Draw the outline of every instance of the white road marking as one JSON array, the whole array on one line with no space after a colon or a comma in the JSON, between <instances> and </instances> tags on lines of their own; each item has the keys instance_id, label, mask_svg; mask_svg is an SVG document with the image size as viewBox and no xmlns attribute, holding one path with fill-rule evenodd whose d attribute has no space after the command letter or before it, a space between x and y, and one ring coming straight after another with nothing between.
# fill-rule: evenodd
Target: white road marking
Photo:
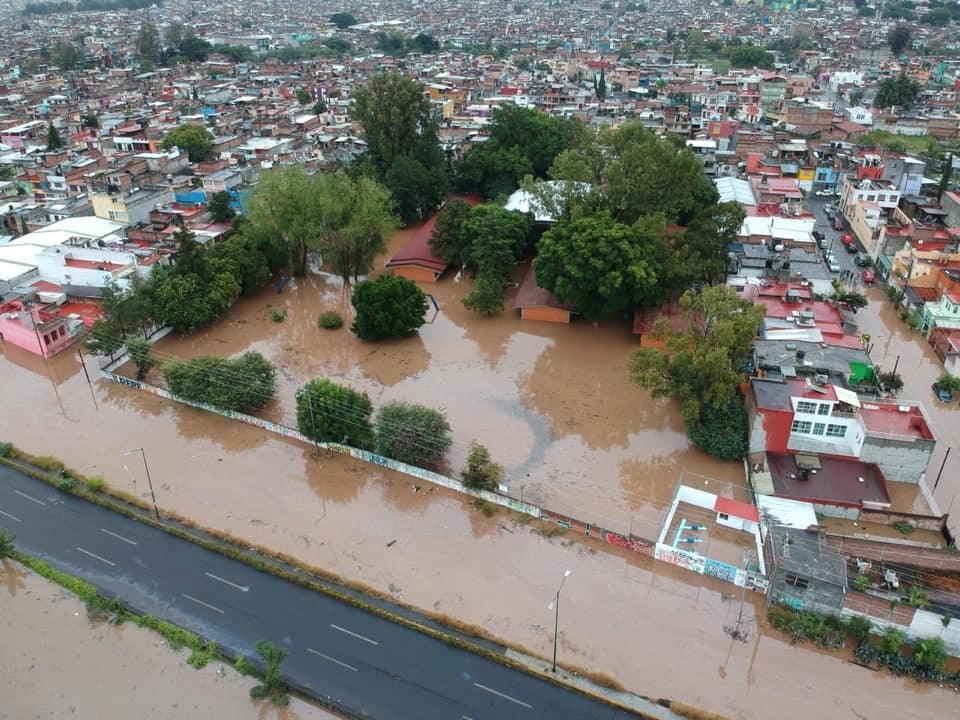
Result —
<instances>
[{"instance_id":1,"label":"white road marking","mask_svg":"<svg viewBox=\"0 0 960 720\"><path fill-rule=\"evenodd\" d=\"M101 531L115 538L132 545L137 545L137 542L129 539L123 536L101 527Z\"/></svg>"},{"instance_id":2,"label":"white road marking","mask_svg":"<svg viewBox=\"0 0 960 720\"><path fill-rule=\"evenodd\" d=\"M379 645L379 642L344 628L334 624L330 624L330 627L341 632L349 635L376 646Z\"/></svg>"},{"instance_id":3,"label":"white road marking","mask_svg":"<svg viewBox=\"0 0 960 720\"><path fill-rule=\"evenodd\" d=\"M352 666L337 659L332 657L313 649L308 647L308 652L312 653L338 665L354 672L358 672L358 668Z\"/></svg>"},{"instance_id":4,"label":"white road marking","mask_svg":"<svg viewBox=\"0 0 960 720\"><path fill-rule=\"evenodd\" d=\"M45 502L33 497L26 493L20 491L14 488L14 493L19 495L38 504L42 506L46 506Z\"/></svg>"},{"instance_id":5,"label":"white road marking","mask_svg":"<svg viewBox=\"0 0 960 720\"><path fill-rule=\"evenodd\" d=\"M0 515L2 515L16 522L20 522L20 519L12 515L1 510L0 511Z\"/></svg>"},{"instance_id":6,"label":"white road marking","mask_svg":"<svg viewBox=\"0 0 960 720\"><path fill-rule=\"evenodd\" d=\"M243 592L249 592L249 586L241 586L215 575L208 572L203 573L210 578L237 589Z\"/></svg>"},{"instance_id":7,"label":"white road marking","mask_svg":"<svg viewBox=\"0 0 960 720\"><path fill-rule=\"evenodd\" d=\"M183 594L182 597L216 612L224 614L224 610L204 602L189 595Z\"/></svg>"},{"instance_id":8,"label":"white road marking","mask_svg":"<svg viewBox=\"0 0 960 720\"><path fill-rule=\"evenodd\" d=\"M83 548L78 546L77 550L89 556L99 560L113 567L117 566L115 563L102 557L87 550Z\"/></svg>"},{"instance_id":9,"label":"white road marking","mask_svg":"<svg viewBox=\"0 0 960 720\"><path fill-rule=\"evenodd\" d=\"M519 705L528 709L532 709L532 705L512 697L496 690L488 687L479 683L474 682L473 684L478 688L495 695Z\"/></svg>"}]
</instances>

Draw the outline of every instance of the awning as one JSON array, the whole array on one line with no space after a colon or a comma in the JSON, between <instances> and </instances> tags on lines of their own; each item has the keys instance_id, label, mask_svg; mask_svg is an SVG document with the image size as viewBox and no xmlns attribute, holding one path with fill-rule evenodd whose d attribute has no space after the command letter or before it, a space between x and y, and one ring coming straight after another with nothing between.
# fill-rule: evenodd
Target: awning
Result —
<instances>
[{"instance_id":1,"label":"awning","mask_svg":"<svg viewBox=\"0 0 960 720\"><path fill-rule=\"evenodd\" d=\"M854 407L860 408L861 404L857 394L845 388L834 386L834 389L837 399L841 402Z\"/></svg>"}]
</instances>

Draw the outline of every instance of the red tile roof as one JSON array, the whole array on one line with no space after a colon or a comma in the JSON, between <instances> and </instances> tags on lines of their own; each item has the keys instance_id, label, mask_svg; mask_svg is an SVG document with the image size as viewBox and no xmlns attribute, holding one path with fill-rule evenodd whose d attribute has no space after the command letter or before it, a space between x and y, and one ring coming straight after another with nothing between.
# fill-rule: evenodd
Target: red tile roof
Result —
<instances>
[{"instance_id":1,"label":"red tile roof","mask_svg":"<svg viewBox=\"0 0 960 720\"><path fill-rule=\"evenodd\" d=\"M387 263L385 268L392 268L408 266L418 267L433 272L437 278L445 271L448 266L446 262L434 255L429 243L439 212L425 222ZM475 196L464 196L462 199L474 206L481 204Z\"/></svg>"},{"instance_id":2,"label":"red tile roof","mask_svg":"<svg viewBox=\"0 0 960 720\"><path fill-rule=\"evenodd\" d=\"M572 303L562 303L550 292L537 285L533 265L531 265L524 277L519 288L513 307L519 309L530 307L548 307L571 311L575 308Z\"/></svg>"},{"instance_id":3,"label":"red tile roof","mask_svg":"<svg viewBox=\"0 0 960 720\"><path fill-rule=\"evenodd\" d=\"M759 514L757 508L749 504L728 498L718 496L713 509L717 512L756 522L759 522Z\"/></svg>"}]
</instances>

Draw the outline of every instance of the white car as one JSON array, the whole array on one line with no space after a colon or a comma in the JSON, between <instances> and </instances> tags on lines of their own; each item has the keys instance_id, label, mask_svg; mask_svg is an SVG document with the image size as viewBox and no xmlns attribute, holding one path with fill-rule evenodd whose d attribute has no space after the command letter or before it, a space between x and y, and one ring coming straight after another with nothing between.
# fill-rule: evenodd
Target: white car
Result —
<instances>
[{"instance_id":1,"label":"white car","mask_svg":"<svg viewBox=\"0 0 960 720\"><path fill-rule=\"evenodd\" d=\"M834 193L832 191L825 189L816 191L815 195L818 197L832 197Z\"/></svg>"},{"instance_id":2,"label":"white car","mask_svg":"<svg viewBox=\"0 0 960 720\"><path fill-rule=\"evenodd\" d=\"M835 259L828 262L828 268L831 273L837 273L841 272L841 267Z\"/></svg>"}]
</instances>

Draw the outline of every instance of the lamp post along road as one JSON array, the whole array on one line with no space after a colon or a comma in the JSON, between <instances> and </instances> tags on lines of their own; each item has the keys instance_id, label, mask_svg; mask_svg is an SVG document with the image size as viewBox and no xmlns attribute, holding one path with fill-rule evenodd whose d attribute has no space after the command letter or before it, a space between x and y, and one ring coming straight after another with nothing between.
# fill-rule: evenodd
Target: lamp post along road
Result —
<instances>
[{"instance_id":1,"label":"lamp post along road","mask_svg":"<svg viewBox=\"0 0 960 720\"><path fill-rule=\"evenodd\" d=\"M553 648L553 658L551 671L555 673L557 669L558 626L559 624L559 601L561 592L566 578L570 576L571 571L566 569L553 601L548 604L548 609L555 609L555 628Z\"/></svg>"},{"instance_id":2,"label":"lamp post along road","mask_svg":"<svg viewBox=\"0 0 960 720\"><path fill-rule=\"evenodd\" d=\"M161 519L153 487L144 448L137 448L124 453L124 455L128 456L134 453L139 452L142 456L149 488L152 500L154 510L157 520Z\"/></svg>"}]
</instances>

